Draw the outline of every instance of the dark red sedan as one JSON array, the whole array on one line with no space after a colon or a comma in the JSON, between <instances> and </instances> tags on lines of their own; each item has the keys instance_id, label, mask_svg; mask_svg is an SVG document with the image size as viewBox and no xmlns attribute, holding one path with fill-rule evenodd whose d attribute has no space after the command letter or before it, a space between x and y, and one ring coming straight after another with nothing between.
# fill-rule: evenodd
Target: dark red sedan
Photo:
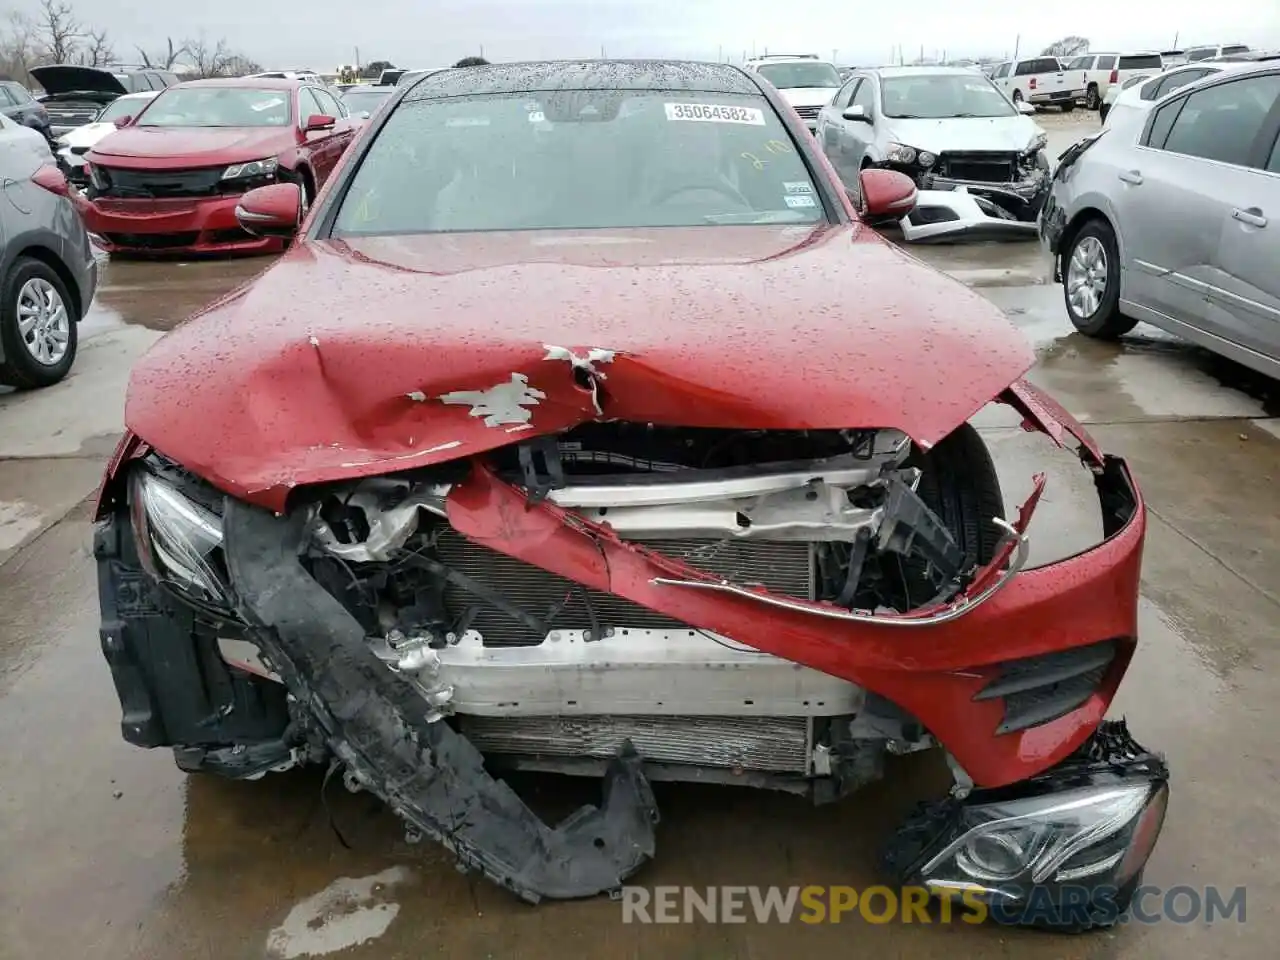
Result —
<instances>
[{"instance_id":1,"label":"dark red sedan","mask_svg":"<svg viewBox=\"0 0 1280 960\"><path fill-rule=\"evenodd\" d=\"M169 87L133 117L121 120L121 129L100 141L86 157L90 184L82 210L88 228L108 251L134 253L262 252L280 248L285 240L251 235L239 226L234 212L240 196L252 188L287 181L299 185L304 213L361 124L348 116L340 101L323 86L293 80L256 78L193 81Z\"/></svg>"},{"instance_id":2,"label":"dark red sedan","mask_svg":"<svg viewBox=\"0 0 1280 960\"><path fill-rule=\"evenodd\" d=\"M135 745L172 747L181 768L247 779L302 763L323 763L392 806L413 837L435 837L471 869L531 901L615 892L660 848L653 779L752 785L834 802L895 769L887 757L931 748L947 756L953 788L885 841L893 882L984 901L1007 918L1076 929L1113 924L1132 898L1164 820L1168 769L1106 715L1136 648L1138 590L1146 511L1128 467L1023 376L1036 360L1029 345L992 303L881 239L867 220L910 214L916 187L894 171L864 170L856 208L800 120L769 83L726 64L595 62L478 66L425 77L393 94L354 145L287 253L256 280L168 334L133 369L126 409L128 433L106 475L97 515L103 646L123 708L122 735ZM1066 445L1097 493L1097 542L1057 562L1029 565L1029 539L1055 537L1037 507L1047 474L1012 476L1027 493L1008 499L974 415L991 402L1011 408L1049 457ZM547 824L499 777L512 768L603 778L603 803ZM254 233L294 236L300 191L286 182L247 193L237 215ZM796 803L795 830L817 829Z\"/></svg>"}]
</instances>

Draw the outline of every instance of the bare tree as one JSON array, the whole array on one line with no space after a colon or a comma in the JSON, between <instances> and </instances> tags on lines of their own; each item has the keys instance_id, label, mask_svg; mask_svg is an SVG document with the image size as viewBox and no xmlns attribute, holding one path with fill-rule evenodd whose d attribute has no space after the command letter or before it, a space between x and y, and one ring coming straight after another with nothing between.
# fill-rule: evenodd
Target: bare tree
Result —
<instances>
[{"instance_id":1,"label":"bare tree","mask_svg":"<svg viewBox=\"0 0 1280 960\"><path fill-rule=\"evenodd\" d=\"M38 43L41 49L42 58L51 63L70 63L82 44L84 34L71 6L64 0L41 0L39 13L35 22Z\"/></svg>"},{"instance_id":2,"label":"bare tree","mask_svg":"<svg viewBox=\"0 0 1280 960\"><path fill-rule=\"evenodd\" d=\"M183 45L188 54L196 73L200 77L219 77L227 74L228 61L234 56L229 49L225 39L219 39L212 45L202 32L197 38L184 40Z\"/></svg>"},{"instance_id":3,"label":"bare tree","mask_svg":"<svg viewBox=\"0 0 1280 960\"><path fill-rule=\"evenodd\" d=\"M1047 46L1042 52L1042 56L1073 57L1089 51L1090 43L1088 38L1072 35L1061 39Z\"/></svg>"},{"instance_id":4,"label":"bare tree","mask_svg":"<svg viewBox=\"0 0 1280 960\"><path fill-rule=\"evenodd\" d=\"M35 35L35 26L29 18L17 12L13 12L8 17L3 27L0 27L0 72L17 81L29 86L31 81L27 69L35 64L37 57L37 45Z\"/></svg>"},{"instance_id":5,"label":"bare tree","mask_svg":"<svg viewBox=\"0 0 1280 960\"><path fill-rule=\"evenodd\" d=\"M84 36L84 48L78 58L80 63L85 66L96 67L105 66L115 61L115 52L105 30L88 30Z\"/></svg>"},{"instance_id":6,"label":"bare tree","mask_svg":"<svg viewBox=\"0 0 1280 960\"><path fill-rule=\"evenodd\" d=\"M176 44L172 37L166 37L166 51L162 53L150 53L139 46L135 47L141 58L144 66L155 69L172 70L179 60L189 52L186 43Z\"/></svg>"}]
</instances>

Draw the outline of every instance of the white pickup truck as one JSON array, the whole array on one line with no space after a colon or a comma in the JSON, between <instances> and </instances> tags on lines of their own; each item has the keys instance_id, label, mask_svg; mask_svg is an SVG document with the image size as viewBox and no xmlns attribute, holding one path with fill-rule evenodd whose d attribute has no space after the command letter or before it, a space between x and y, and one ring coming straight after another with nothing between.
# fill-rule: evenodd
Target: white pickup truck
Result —
<instances>
[{"instance_id":1,"label":"white pickup truck","mask_svg":"<svg viewBox=\"0 0 1280 960\"><path fill-rule=\"evenodd\" d=\"M1084 99L1085 89L1080 81L1083 74L1066 72L1057 58L1052 56L1039 56L1003 62L997 65L991 75L993 82L1016 103L1025 101L1035 106L1060 106L1064 113L1073 110L1077 99Z\"/></svg>"},{"instance_id":2,"label":"white pickup truck","mask_svg":"<svg viewBox=\"0 0 1280 960\"><path fill-rule=\"evenodd\" d=\"M1077 73L1076 79L1085 87L1085 106L1089 109L1098 109L1112 85L1123 84L1132 77L1141 74L1150 75L1161 72L1164 68L1162 55L1156 52L1112 53L1091 52L1072 59L1067 66L1068 74Z\"/></svg>"}]
</instances>

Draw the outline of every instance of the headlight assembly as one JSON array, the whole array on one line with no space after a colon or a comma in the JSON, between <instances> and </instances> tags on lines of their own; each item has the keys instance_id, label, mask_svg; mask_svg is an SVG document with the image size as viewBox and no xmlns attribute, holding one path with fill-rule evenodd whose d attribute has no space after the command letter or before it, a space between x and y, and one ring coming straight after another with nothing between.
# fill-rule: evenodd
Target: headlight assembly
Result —
<instances>
[{"instance_id":1,"label":"headlight assembly","mask_svg":"<svg viewBox=\"0 0 1280 960\"><path fill-rule=\"evenodd\" d=\"M886 161L907 165L916 163L919 152L913 147L891 141L887 146L886 153Z\"/></svg>"},{"instance_id":2,"label":"headlight assembly","mask_svg":"<svg viewBox=\"0 0 1280 960\"><path fill-rule=\"evenodd\" d=\"M1047 134L1042 132L1034 137L1024 152L1029 155L1042 150L1047 146Z\"/></svg>"},{"instance_id":3,"label":"headlight assembly","mask_svg":"<svg viewBox=\"0 0 1280 960\"><path fill-rule=\"evenodd\" d=\"M1096 785L961 807L937 850L915 872L918 882L938 892L976 890L993 904L1024 902L1034 888L1072 885L1121 887L1135 877L1147 860L1162 825L1168 794L1166 782L1142 779Z\"/></svg>"},{"instance_id":4,"label":"headlight assembly","mask_svg":"<svg viewBox=\"0 0 1280 960\"><path fill-rule=\"evenodd\" d=\"M222 548L222 519L205 506L188 497L176 486L146 469L140 468L134 471L130 480L130 507L139 556L149 574L192 599L222 607L230 606Z\"/></svg>"},{"instance_id":5,"label":"headlight assembly","mask_svg":"<svg viewBox=\"0 0 1280 960\"><path fill-rule=\"evenodd\" d=\"M224 180L245 179L250 178L265 177L274 175L278 166L278 160L275 156L262 159L233 165L226 168L220 179Z\"/></svg>"}]
</instances>

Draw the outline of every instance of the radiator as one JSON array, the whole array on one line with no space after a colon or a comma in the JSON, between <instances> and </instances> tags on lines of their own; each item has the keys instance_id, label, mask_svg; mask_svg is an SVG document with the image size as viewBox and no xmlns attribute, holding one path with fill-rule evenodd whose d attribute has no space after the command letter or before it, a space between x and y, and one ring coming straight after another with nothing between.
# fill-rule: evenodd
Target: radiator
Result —
<instances>
[{"instance_id":1,"label":"radiator","mask_svg":"<svg viewBox=\"0 0 1280 960\"><path fill-rule=\"evenodd\" d=\"M455 532L445 528L437 544L440 562L500 593L506 599L539 618L550 618L551 629L584 630L592 627L587 601L600 627L666 629L683 627L679 622L612 594L590 590L566 579L467 540ZM776 542L733 540L663 540L638 542L665 555L743 585L761 585L772 592L800 598L813 597L812 545L802 542ZM482 635L486 646L532 645L543 641L527 626L512 619L450 583L445 592L445 606L454 617L480 603L468 626Z\"/></svg>"}]
</instances>

